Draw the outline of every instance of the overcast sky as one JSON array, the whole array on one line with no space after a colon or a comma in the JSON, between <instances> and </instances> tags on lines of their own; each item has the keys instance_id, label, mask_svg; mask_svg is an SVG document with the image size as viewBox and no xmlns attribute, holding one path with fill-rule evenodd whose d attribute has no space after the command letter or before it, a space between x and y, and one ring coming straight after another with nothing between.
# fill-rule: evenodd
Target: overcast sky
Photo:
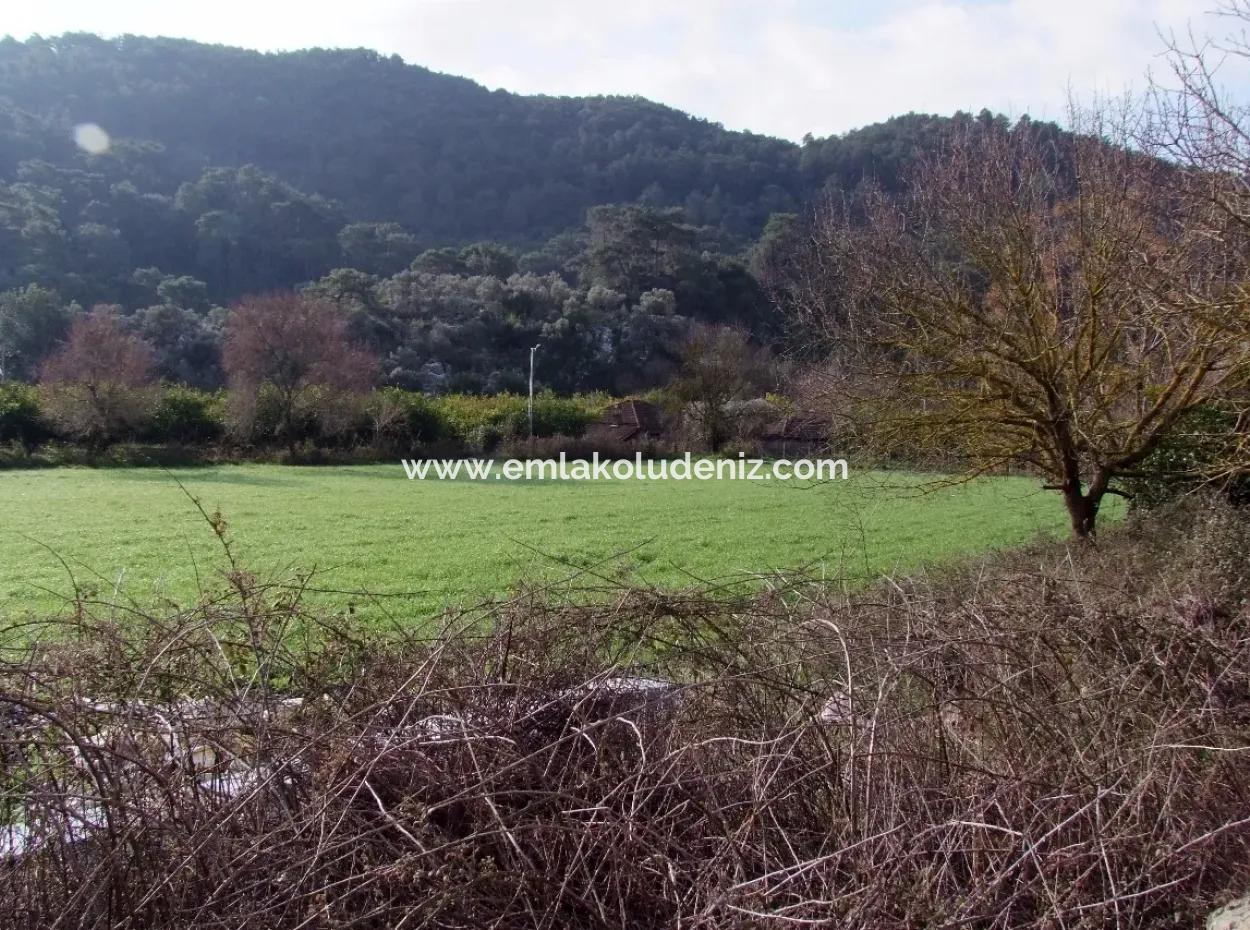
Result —
<instances>
[{"instance_id":1,"label":"overcast sky","mask_svg":"<svg viewBox=\"0 0 1250 930\"><path fill-rule=\"evenodd\" d=\"M306 0L220 0L194 4L169 0L11 0L0 15L0 30L21 38L72 31L174 36L268 50L322 47L366 47L402 56L406 61L522 93L575 94L639 94L736 128L792 138L840 132L911 110L942 113L986 107L1011 114L1060 119L1069 88L1082 95L1141 89L1147 68L1160 69L1160 30L1219 31L1219 23L1206 14L1219 0L675 0Z\"/></svg>"}]
</instances>

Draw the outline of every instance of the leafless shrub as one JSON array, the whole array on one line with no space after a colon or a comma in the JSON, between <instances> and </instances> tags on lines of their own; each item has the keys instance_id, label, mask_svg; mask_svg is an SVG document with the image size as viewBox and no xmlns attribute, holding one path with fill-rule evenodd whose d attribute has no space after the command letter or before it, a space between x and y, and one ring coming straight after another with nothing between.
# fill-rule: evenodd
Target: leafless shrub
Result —
<instances>
[{"instance_id":1,"label":"leafless shrub","mask_svg":"<svg viewBox=\"0 0 1250 930\"><path fill-rule=\"evenodd\" d=\"M126 435L134 435L150 414L154 403L154 353L150 344L126 331L113 308L102 305L71 323L65 344L44 362L40 370L43 409L63 435L82 442L93 458Z\"/></svg>"},{"instance_id":2,"label":"leafless shrub","mask_svg":"<svg viewBox=\"0 0 1250 930\"><path fill-rule=\"evenodd\" d=\"M139 617L82 601L60 631L11 631L0 674L0 744L7 843L0 925L103 927L677 927L766 926L929 927L1186 926L1250 878L1247 738L1250 734L1249 585L1229 559L1245 541L1235 517L1214 509L1071 551L1044 547L942 579L899 581L845 597L785 580L753 599L635 589L521 591L507 601L446 617L439 629L364 637L310 615L295 589L232 572L225 593L182 611Z\"/></svg>"},{"instance_id":3,"label":"leafless shrub","mask_svg":"<svg viewBox=\"0 0 1250 930\"><path fill-rule=\"evenodd\" d=\"M328 303L309 296L292 293L275 293L244 299L232 309L227 322L222 362L231 388L232 420L239 435L255 439L275 439L285 444L292 456L305 436L314 429L326 436L343 435L362 416L365 392L374 384L378 360L350 340L347 320Z\"/></svg>"}]
</instances>

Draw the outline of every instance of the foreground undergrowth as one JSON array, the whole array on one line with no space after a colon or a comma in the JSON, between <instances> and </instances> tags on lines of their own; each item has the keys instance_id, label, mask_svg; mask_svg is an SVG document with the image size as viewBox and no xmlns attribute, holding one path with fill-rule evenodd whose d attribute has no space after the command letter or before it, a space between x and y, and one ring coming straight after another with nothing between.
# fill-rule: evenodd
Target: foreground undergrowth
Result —
<instances>
[{"instance_id":1,"label":"foreground undergrowth","mask_svg":"<svg viewBox=\"0 0 1250 930\"><path fill-rule=\"evenodd\" d=\"M439 629L375 637L324 619L289 588L270 588L235 564L222 593L191 608L122 619L81 604L52 637L13 639L0 667L3 851L0 926L157 927L980 927L1187 927L1250 881L1250 633L1243 559L1250 540L1244 514L1193 503L1164 519L1115 532L1096 546L1044 545L931 578L900 578L845 597L808 584L780 584L751 598L608 585L593 592L521 588L506 600L445 616Z\"/></svg>"}]
</instances>

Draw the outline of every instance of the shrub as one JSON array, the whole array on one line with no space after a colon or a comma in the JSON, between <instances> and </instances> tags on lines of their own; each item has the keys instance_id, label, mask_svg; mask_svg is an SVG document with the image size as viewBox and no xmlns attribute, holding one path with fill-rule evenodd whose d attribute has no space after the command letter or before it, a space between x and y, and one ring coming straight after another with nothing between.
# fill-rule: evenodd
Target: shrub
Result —
<instances>
[{"instance_id":1,"label":"shrub","mask_svg":"<svg viewBox=\"0 0 1250 930\"><path fill-rule=\"evenodd\" d=\"M289 459L303 445L340 450L367 445L380 454L432 446L444 454L493 454L501 444L529 437L528 398L517 394L473 395L433 395L392 387L365 394L324 383L307 383L293 394L272 383L263 382L243 390L207 392L177 384L150 391L130 390L126 397L136 402L131 410L119 402L108 407L118 415L106 444L137 439L143 442L202 446L217 443L229 436L248 446L287 445ZM52 398L50 389L41 396L25 385L0 385L0 442L16 441L37 443L53 436L41 413L43 402L55 410L92 407L76 396ZM578 439L612 399L600 393L565 397L544 391L534 399L534 436ZM65 428L65 438L87 443L87 435L82 430ZM120 413L129 411L138 415L121 420Z\"/></svg>"},{"instance_id":2,"label":"shrub","mask_svg":"<svg viewBox=\"0 0 1250 930\"><path fill-rule=\"evenodd\" d=\"M580 436L594 419L595 414L583 399L572 397L560 397L553 394L545 393L534 398L534 436L548 436L561 435L573 437ZM528 420L526 416L517 426L517 433L524 435L528 432Z\"/></svg>"},{"instance_id":3,"label":"shrub","mask_svg":"<svg viewBox=\"0 0 1250 930\"><path fill-rule=\"evenodd\" d=\"M147 441L188 445L209 444L220 441L225 434L227 423L227 400L223 392L207 392L179 385L169 385L162 390L157 400L144 434Z\"/></svg>"},{"instance_id":4,"label":"shrub","mask_svg":"<svg viewBox=\"0 0 1250 930\"><path fill-rule=\"evenodd\" d=\"M154 402L153 376L155 357L151 344L127 332L113 308L102 306L72 322L65 344L42 364L40 374L42 385L42 408L62 436L82 443L92 454L98 454L115 442L131 439L142 431Z\"/></svg>"},{"instance_id":5,"label":"shrub","mask_svg":"<svg viewBox=\"0 0 1250 930\"><path fill-rule=\"evenodd\" d=\"M8 443L19 443L28 453L52 437L51 428L42 415L37 389L30 385L14 382L0 383L0 445Z\"/></svg>"},{"instance_id":6,"label":"shrub","mask_svg":"<svg viewBox=\"0 0 1250 930\"><path fill-rule=\"evenodd\" d=\"M491 455L497 450L504 439L505 434L499 426L489 423L482 423L469 428L463 439L465 451L475 455Z\"/></svg>"},{"instance_id":7,"label":"shrub","mask_svg":"<svg viewBox=\"0 0 1250 930\"><path fill-rule=\"evenodd\" d=\"M505 441L499 450L502 455L516 459L543 459L558 460L562 453L567 461L590 461L596 453L600 460L623 458L633 459L637 454L642 454L644 458L658 458L662 455L654 443L639 445L608 438L560 435L542 436L516 437Z\"/></svg>"},{"instance_id":8,"label":"shrub","mask_svg":"<svg viewBox=\"0 0 1250 930\"><path fill-rule=\"evenodd\" d=\"M472 449L480 450L503 439L529 436L528 400L525 396L512 394L478 395L450 394L431 398L431 402L444 418L453 436ZM581 435L605 405L605 398L598 395L582 395L562 398L548 391L534 396L534 436Z\"/></svg>"},{"instance_id":9,"label":"shrub","mask_svg":"<svg viewBox=\"0 0 1250 930\"><path fill-rule=\"evenodd\" d=\"M755 398L739 401L731 401L724 406L724 414L733 440L752 440L757 438L769 427L777 423L784 415L784 410L768 398Z\"/></svg>"},{"instance_id":10,"label":"shrub","mask_svg":"<svg viewBox=\"0 0 1250 930\"><path fill-rule=\"evenodd\" d=\"M724 444L721 449L719 455L725 458L734 459L740 456L751 459L766 458L766 450L760 441L749 438L731 440Z\"/></svg>"},{"instance_id":11,"label":"shrub","mask_svg":"<svg viewBox=\"0 0 1250 930\"><path fill-rule=\"evenodd\" d=\"M471 445L473 434L489 426L497 435L502 435L506 426L519 410L523 411L526 400L518 395L506 394L486 395L453 393L431 397L430 401L450 430L452 438L466 445Z\"/></svg>"},{"instance_id":12,"label":"shrub","mask_svg":"<svg viewBox=\"0 0 1250 930\"><path fill-rule=\"evenodd\" d=\"M289 404L278 389L265 383L243 401L235 392L231 392L229 431L240 441L260 445L283 443L292 448L312 439L317 435L316 405L311 402L313 394L309 389L301 395L301 403L296 407Z\"/></svg>"},{"instance_id":13,"label":"shrub","mask_svg":"<svg viewBox=\"0 0 1250 930\"><path fill-rule=\"evenodd\" d=\"M1193 410L1180 419L1176 427L1141 465L1139 476L1125 482L1135 507L1147 509L1156 508L1207 484L1221 487L1237 504L1250 500L1250 474L1222 471L1222 464L1236 460L1235 452L1238 441L1245 438L1238 434L1239 416L1235 410L1215 404L1208 404Z\"/></svg>"},{"instance_id":14,"label":"shrub","mask_svg":"<svg viewBox=\"0 0 1250 930\"><path fill-rule=\"evenodd\" d=\"M370 397L367 408L374 444L381 448L403 449L445 441L453 430L435 402L422 393L397 388L383 388Z\"/></svg>"}]
</instances>

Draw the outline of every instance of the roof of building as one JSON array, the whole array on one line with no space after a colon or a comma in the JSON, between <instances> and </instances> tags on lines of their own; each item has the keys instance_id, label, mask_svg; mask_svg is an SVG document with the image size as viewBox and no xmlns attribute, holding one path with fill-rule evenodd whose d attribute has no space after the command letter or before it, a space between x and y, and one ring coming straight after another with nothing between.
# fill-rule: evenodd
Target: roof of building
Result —
<instances>
[{"instance_id":1,"label":"roof of building","mask_svg":"<svg viewBox=\"0 0 1250 930\"><path fill-rule=\"evenodd\" d=\"M823 442L828 439L828 425L819 418L811 415L792 415L772 423L765 429L760 438L766 441L786 441Z\"/></svg>"},{"instance_id":2,"label":"roof of building","mask_svg":"<svg viewBox=\"0 0 1250 930\"><path fill-rule=\"evenodd\" d=\"M597 422L590 427L590 432L626 441L649 435L658 435L663 430L663 419L659 407L647 401L629 399L612 404L604 410Z\"/></svg>"}]
</instances>

